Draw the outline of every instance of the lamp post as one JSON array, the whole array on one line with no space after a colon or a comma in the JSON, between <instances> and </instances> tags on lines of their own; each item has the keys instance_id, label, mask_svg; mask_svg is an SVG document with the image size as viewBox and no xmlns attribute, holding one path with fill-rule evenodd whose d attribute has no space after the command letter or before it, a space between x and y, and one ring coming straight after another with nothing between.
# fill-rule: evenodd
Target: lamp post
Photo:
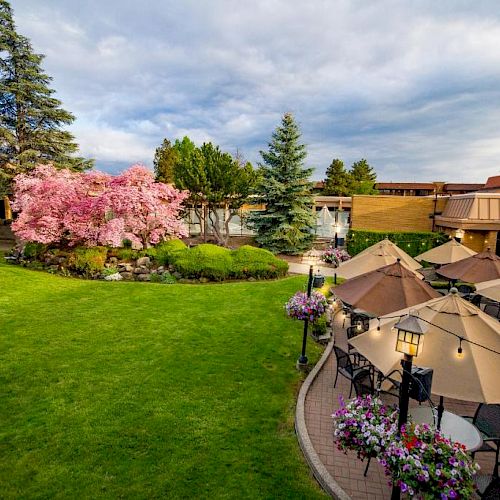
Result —
<instances>
[{"instance_id":1,"label":"lamp post","mask_svg":"<svg viewBox=\"0 0 500 500\"><path fill-rule=\"evenodd\" d=\"M307 318L304 321L304 326L302 348L301 355L297 362L297 368L306 368L308 361L306 354L306 347L308 328L308 324L309 322ZM310 265L309 272L307 292L307 298L311 297L312 288L313 282L313 265Z\"/></svg>"},{"instance_id":2,"label":"lamp post","mask_svg":"<svg viewBox=\"0 0 500 500\"><path fill-rule=\"evenodd\" d=\"M461 229L457 229L455 232L455 237L456 241L460 243L463 238L465 234L465 232Z\"/></svg>"},{"instance_id":3,"label":"lamp post","mask_svg":"<svg viewBox=\"0 0 500 500\"><path fill-rule=\"evenodd\" d=\"M397 334L396 351L404 354L401 364L403 369L402 381L400 386L399 405L398 433L400 433L403 426L407 423L409 402L409 395L413 358L418 356L423 347L423 335L427 329L427 324L414 315L411 313L393 326L397 329ZM401 490L399 485L393 485L391 500L396 500L400 499Z\"/></svg>"}]
</instances>

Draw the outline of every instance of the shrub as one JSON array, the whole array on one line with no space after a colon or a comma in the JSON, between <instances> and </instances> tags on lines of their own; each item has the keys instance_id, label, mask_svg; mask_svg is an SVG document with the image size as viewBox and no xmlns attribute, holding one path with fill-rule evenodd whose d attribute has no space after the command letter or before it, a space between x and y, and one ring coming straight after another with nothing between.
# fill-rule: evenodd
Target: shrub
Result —
<instances>
[{"instance_id":1,"label":"shrub","mask_svg":"<svg viewBox=\"0 0 500 500\"><path fill-rule=\"evenodd\" d=\"M169 265L174 263L175 258L187 250L186 244L182 241L178 239L172 239L159 244L155 247L156 251L155 260L161 265Z\"/></svg>"},{"instance_id":2,"label":"shrub","mask_svg":"<svg viewBox=\"0 0 500 500\"><path fill-rule=\"evenodd\" d=\"M122 248L119 248L113 249L110 254L116 257L121 261L131 261L135 260L139 257L139 253L138 251L131 248L126 247Z\"/></svg>"},{"instance_id":3,"label":"shrub","mask_svg":"<svg viewBox=\"0 0 500 500\"><path fill-rule=\"evenodd\" d=\"M113 275L114 274L118 273L118 268L113 266L111 267L110 267L103 269L102 274L104 277Z\"/></svg>"},{"instance_id":4,"label":"shrub","mask_svg":"<svg viewBox=\"0 0 500 500\"><path fill-rule=\"evenodd\" d=\"M351 229L348 233L347 238L347 251L352 257L366 248L386 238L393 242L411 256L414 257L434 247L446 242L449 236L443 233L423 232L393 232L381 231L355 230Z\"/></svg>"},{"instance_id":5,"label":"shrub","mask_svg":"<svg viewBox=\"0 0 500 500\"><path fill-rule=\"evenodd\" d=\"M196 247L186 250L175 257L173 264L176 270L185 277L190 278L199 278L203 277L215 281L222 281L228 278L230 275L232 264L232 258L230 250L210 244L201 244Z\"/></svg>"},{"instance_id":6,"label":"shrub","mask_svg":"<svg viewBox=\"0 0 500 500\"><path fill-rule=\"evenodd\" d=\"M288 270L288 264L275 256L268 250L253 247L248 245L245 245L232 252L233 262L231 272L231 276L237 279L244 279L250 277L265 279L283 277Z\"/></svg>"},{"instance_id":7,"label":"shrub","mask_svg":"<svg viewBox=\"0 0 500 500\"><path fill-rule=\"evenodd\" d=\"M84 247L77 247L70 255L68 259L68 266L78 272L86 276L92 276L103 271L108 249L105 247L92 247L88 248Z\"/></svg>"},{"instance_id":8,"label":"shrub","mask_svg":"<svg viewBox=\"0 0 500 500\"><path fill-rule=\"evenodd\" d=\"M23 254L25 258L30 259L38 259L47 249L47 245L40 243L32 242L28 242L24 247Z\"/></svg>"}]
</instances>

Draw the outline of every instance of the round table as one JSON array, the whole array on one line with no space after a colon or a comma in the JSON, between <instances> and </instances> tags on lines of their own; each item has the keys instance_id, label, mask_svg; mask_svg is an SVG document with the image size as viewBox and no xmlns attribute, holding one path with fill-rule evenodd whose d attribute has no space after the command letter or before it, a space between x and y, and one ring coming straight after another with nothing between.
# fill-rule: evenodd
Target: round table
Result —
<instances>
[{"instance_id":1,"label":"round table","mask_svg":"<svg viewBox=\"0 0 500 500\"><path fill-rule=\"evenodd\" d=\"M470 422L464 418L448 411L444 411L441 422L441 432L443 436L454 442L458 442L464 445L467 451L472 452L478 449L482 446L482 438L477 428ZM409 409L409 413L416 424L425 423L433 426L437 426L437 410L426 405Z\"/></svg>"}]
</instances>

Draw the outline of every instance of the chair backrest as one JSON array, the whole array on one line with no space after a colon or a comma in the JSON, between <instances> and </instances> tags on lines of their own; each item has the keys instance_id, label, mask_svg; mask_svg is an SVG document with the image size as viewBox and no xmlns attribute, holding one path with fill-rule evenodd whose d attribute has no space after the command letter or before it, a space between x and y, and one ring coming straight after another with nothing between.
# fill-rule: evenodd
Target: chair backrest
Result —
<instances>
[{"instance_id":1,"label":"chair backrest","mask_svg":"<svg viewBox=\"0 0 500 500\"><path fill-rule=\"evenodd\" d=\"M499 318L500 312L500 305L496 304L486 304L485 309L484 307L484 312L489 315L496 318Z\"/></svg>"},{"instance_id":2,"label":"chair backrest","mask_svg":"<svg viewBox=\"0 0 500 500\"><path fill-rule=\"evenodd\" d=\"M333 347L335 354L337 362L337 369L342 368L346 369L350 372L352 372L352 364L351 359L348 353L339 347L335 345Z\"/></svg>"},{"instance_id":3,"label":"chair backrest","mask_svg":"<svg viewBox=\"0 0 500 500\"><path fill-rule=\"evenodd\" d=\"M373 380L371 374L369 370L361 370L352 380L355 390L357 396L362 396L368 394L374 394Z\"/></svg>"},{"instance_id":4,"label":"chair backrest","mask_svg":"<svg viewBox=\"0 0 500 500\"><path fill-rule=\"evenodd\" d=\"M500 404L480 404L473 419L473 424L485 435L490 438L500 438Z\"/></svg>"},{"instance_id":5,"label":"chair backrest","mask_svg":"<svg viewBox=\"0 0 500 500\"><path fill-rule=\"evenodd\" d=\"M473 292L473 288L469 285L462 284L457 287L459 293L467 293L465 294L471 293Z\"/></svg>"},{"instance_id":6,"label":"chair backrest","mask_svg":"<svg viewBox=\"0 0 500 500\"><path fill-rule=\"evenodd\" d=\"M359 330L354 326L351 326L346 329L347 338L348 340L353 338L360 334L362 332Z\"/></svg>"}]
</instances>

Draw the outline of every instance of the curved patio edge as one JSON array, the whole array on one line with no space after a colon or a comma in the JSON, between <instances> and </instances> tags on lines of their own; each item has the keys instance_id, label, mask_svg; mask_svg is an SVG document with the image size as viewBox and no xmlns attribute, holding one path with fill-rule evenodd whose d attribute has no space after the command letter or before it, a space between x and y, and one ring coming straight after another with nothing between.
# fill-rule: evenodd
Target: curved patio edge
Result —
<instances>
[{"instance_id":1,"label":"curved patio edge","mask_svg":"<svg viewBox=\"0 0 500 500\"><path fill-rule=\"evenodd\" d=\"M339 500L351 500L351 498L339 485L334 479L321 461L314 448L307 429L305 418L305 402L307 394L312 384L328 358L333 348L333 339L327 346L321 358L306 378L300 389L296 407L295 420L295 429L299 445L312 471L314 476L324 490L332 497Z\"/></svg>"}]
</instances>

